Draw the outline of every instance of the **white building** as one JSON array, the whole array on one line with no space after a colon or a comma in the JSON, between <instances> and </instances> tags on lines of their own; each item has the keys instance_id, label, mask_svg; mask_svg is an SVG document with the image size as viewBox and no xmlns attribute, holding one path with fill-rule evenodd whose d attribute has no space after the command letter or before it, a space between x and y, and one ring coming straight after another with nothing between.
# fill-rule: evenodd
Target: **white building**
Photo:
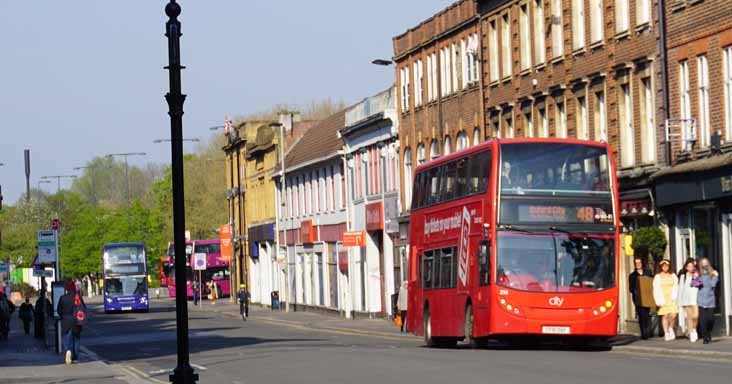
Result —
<instances>
[{"instance_id":1,"label":"white building","mask_svg":"<svg viewBox=\"0 0 732 384\"><path fill-rule=\"evenodd\" d=\"M398 135L395 87L389 89L366 99L346 110L345 127L339 131L345 144L344 151L347 167L347 185L349 212L349 233L360 233L364 243L349 247L349 274L352 297L351 307L354 312L372 316L386 316L392 314L392 295L397 292L406 272L406 261L394 256L394 238L398 237L399 187Z\"/></svg>"}]
</instances>

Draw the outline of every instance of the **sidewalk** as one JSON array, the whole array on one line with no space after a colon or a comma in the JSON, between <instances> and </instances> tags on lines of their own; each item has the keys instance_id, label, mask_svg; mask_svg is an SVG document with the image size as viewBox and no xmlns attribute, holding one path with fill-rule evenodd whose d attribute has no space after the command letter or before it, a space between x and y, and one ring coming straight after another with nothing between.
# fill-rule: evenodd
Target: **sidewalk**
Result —
<instances>
[{"instance_id":1,"label":"sidewalk","mask_svg":"<svg viewBox=\"0 0 732 384\"><path fill-rule=\"evenodd\" d=\"M323 315L310 312L294 312L274 311L256 306L250 306L250 317L254 320L262 320L300 328L315 329L332 332L375 336L392 339L421 341L417 336L405 333L400 333L398 328L392 322L382 319L364 319L354 320ZM655 338L644 340L632 335L621 335L612 340L612 351L640 354L675 356L686 356L696 358L705 358L719 360L732 361L732 338L726 337L716 337L710 345L703 345L701 340L691 344L686 338L680 338L674 341L665 341L661 338ZM239 317L239 306L222 300L214 306L204 303L204 309L221 313L228 316Z\"/></svg>"},{"instance_id":2,"label":"sidewalk","mask_svg":"<svg viewBox=\"0 0 732 384\"><path fill-rule=\"evenodd\" d=\"M97 360L86 354L83 347L79 363L68 367L64 364L62 356L55 354L53 348L47 349L42 340L34 339L31 328L31 334L26 336L23 330L23 325L15 313L11 322L11 330L8 341L0 341L0 380L3 384L10 383L55 383L59 382L70 383L143 383L147 382L134 377L125 371Z\"/></svg>"}]
</instances>

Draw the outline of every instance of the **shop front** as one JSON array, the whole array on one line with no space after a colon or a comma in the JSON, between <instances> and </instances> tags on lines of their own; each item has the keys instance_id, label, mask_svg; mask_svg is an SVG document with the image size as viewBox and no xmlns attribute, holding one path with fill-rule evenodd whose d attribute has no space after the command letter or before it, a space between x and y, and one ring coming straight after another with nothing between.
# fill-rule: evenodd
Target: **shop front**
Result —
<instances>
[{"instance_id":1,"label":"shop front","mask_svg":"<svg viewBox=\"0 0 732 384\"><path fill-rule=\"evenodd\" d=\"M274 223L267 223L265 224L250 226L248 229L248 237L250 264L250 281L251 287L250 292L252 303L270 304L272 291L279 291L279 280L277 272L277 259L274 250Z\"/></svg>"},{"instance_id":2,"label":"shop front","mask_svg":"<svg viewBox=\"0 0 732 384\"><path fill-rule=\"evenodd\" d=\"M732 312L732 303L730 281L732 246L732 155L723 155L690 162L660 171L654 175L656 206L661 212L669 226L669 244L674 270L679 270L687 258L697 259L708 258L713 266L720 274L720 282L716 290L715 333L729 335Z\"/></svg>"}]
</instances>

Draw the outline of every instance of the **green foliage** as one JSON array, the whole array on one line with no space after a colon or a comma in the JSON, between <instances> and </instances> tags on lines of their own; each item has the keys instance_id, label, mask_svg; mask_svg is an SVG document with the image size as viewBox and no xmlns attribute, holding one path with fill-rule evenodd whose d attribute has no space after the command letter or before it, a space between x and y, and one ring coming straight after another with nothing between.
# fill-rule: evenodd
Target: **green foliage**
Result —
<instances>
[{"instance_id":1,"label":"green foliage","mask_svg":"<svg viewBox=\"0 0 732 384\"><path fill-rule=\"evenodd\" d=\"M26 283L20 283L16 284L12 284L12 291L15 292L21 292L22 297L25 298L29 298L35 296L37 292L35 288L32 286Z\"/></svg>"},{"instance_id":2,"label":"green foliage","mask_svg":"<svg viewBox=\"0 0 732 384\"><path fill-rule=\"evenodd\" d=\"M644 257L648 261L648 257L653 257L654 260L659 260L664 254L667 244L666 236L662 230L655 226L651 226L647 227L642 227L633 232L633 240L631 245L633 248L637 256Z\"/></svg>"}]
</instances>

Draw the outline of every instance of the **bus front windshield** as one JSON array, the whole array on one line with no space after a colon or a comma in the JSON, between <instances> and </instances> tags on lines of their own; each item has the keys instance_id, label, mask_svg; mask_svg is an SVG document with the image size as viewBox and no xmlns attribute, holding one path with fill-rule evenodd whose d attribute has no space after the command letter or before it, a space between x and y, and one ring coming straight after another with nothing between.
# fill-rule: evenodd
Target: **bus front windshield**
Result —
<instances>
[{"instance_id":1,"label":"bus front windshield","mask_svg":"<svg viewBox=\"0 0 732 384\"><path fill-rule=\"evenodd\" d=\"M122 277L106 278L105 281L105 286L107 294L111 296L127 296L145 294L146 281L145 277L131 276L120 276Z\"/></svg>"},{"instance_id":2,"label":"bus front windshield","mask_svg":"<svg viewBox=\"0 0 732 384\"><path fill-rule=\"evenodd\" d=\"M578 144L556 143L509 143L501 145L501 195L590 196L606 197L610 196L609 169L607 148Z\"/></svg>"},{"instance_id":3,"label":"bus front windshield","mask_svg":"<svg viewBox=\"0 0 732 384\"><path fill-rule=\"evenodd\" d=\"M497 250L497 284L514 289L537 292L587 292L604 290L615 286L615 245L612 235L596 235L572 234L560 232L544 233L528 233L503 231L498 233Z\"/></svg>"}]
</instances>

